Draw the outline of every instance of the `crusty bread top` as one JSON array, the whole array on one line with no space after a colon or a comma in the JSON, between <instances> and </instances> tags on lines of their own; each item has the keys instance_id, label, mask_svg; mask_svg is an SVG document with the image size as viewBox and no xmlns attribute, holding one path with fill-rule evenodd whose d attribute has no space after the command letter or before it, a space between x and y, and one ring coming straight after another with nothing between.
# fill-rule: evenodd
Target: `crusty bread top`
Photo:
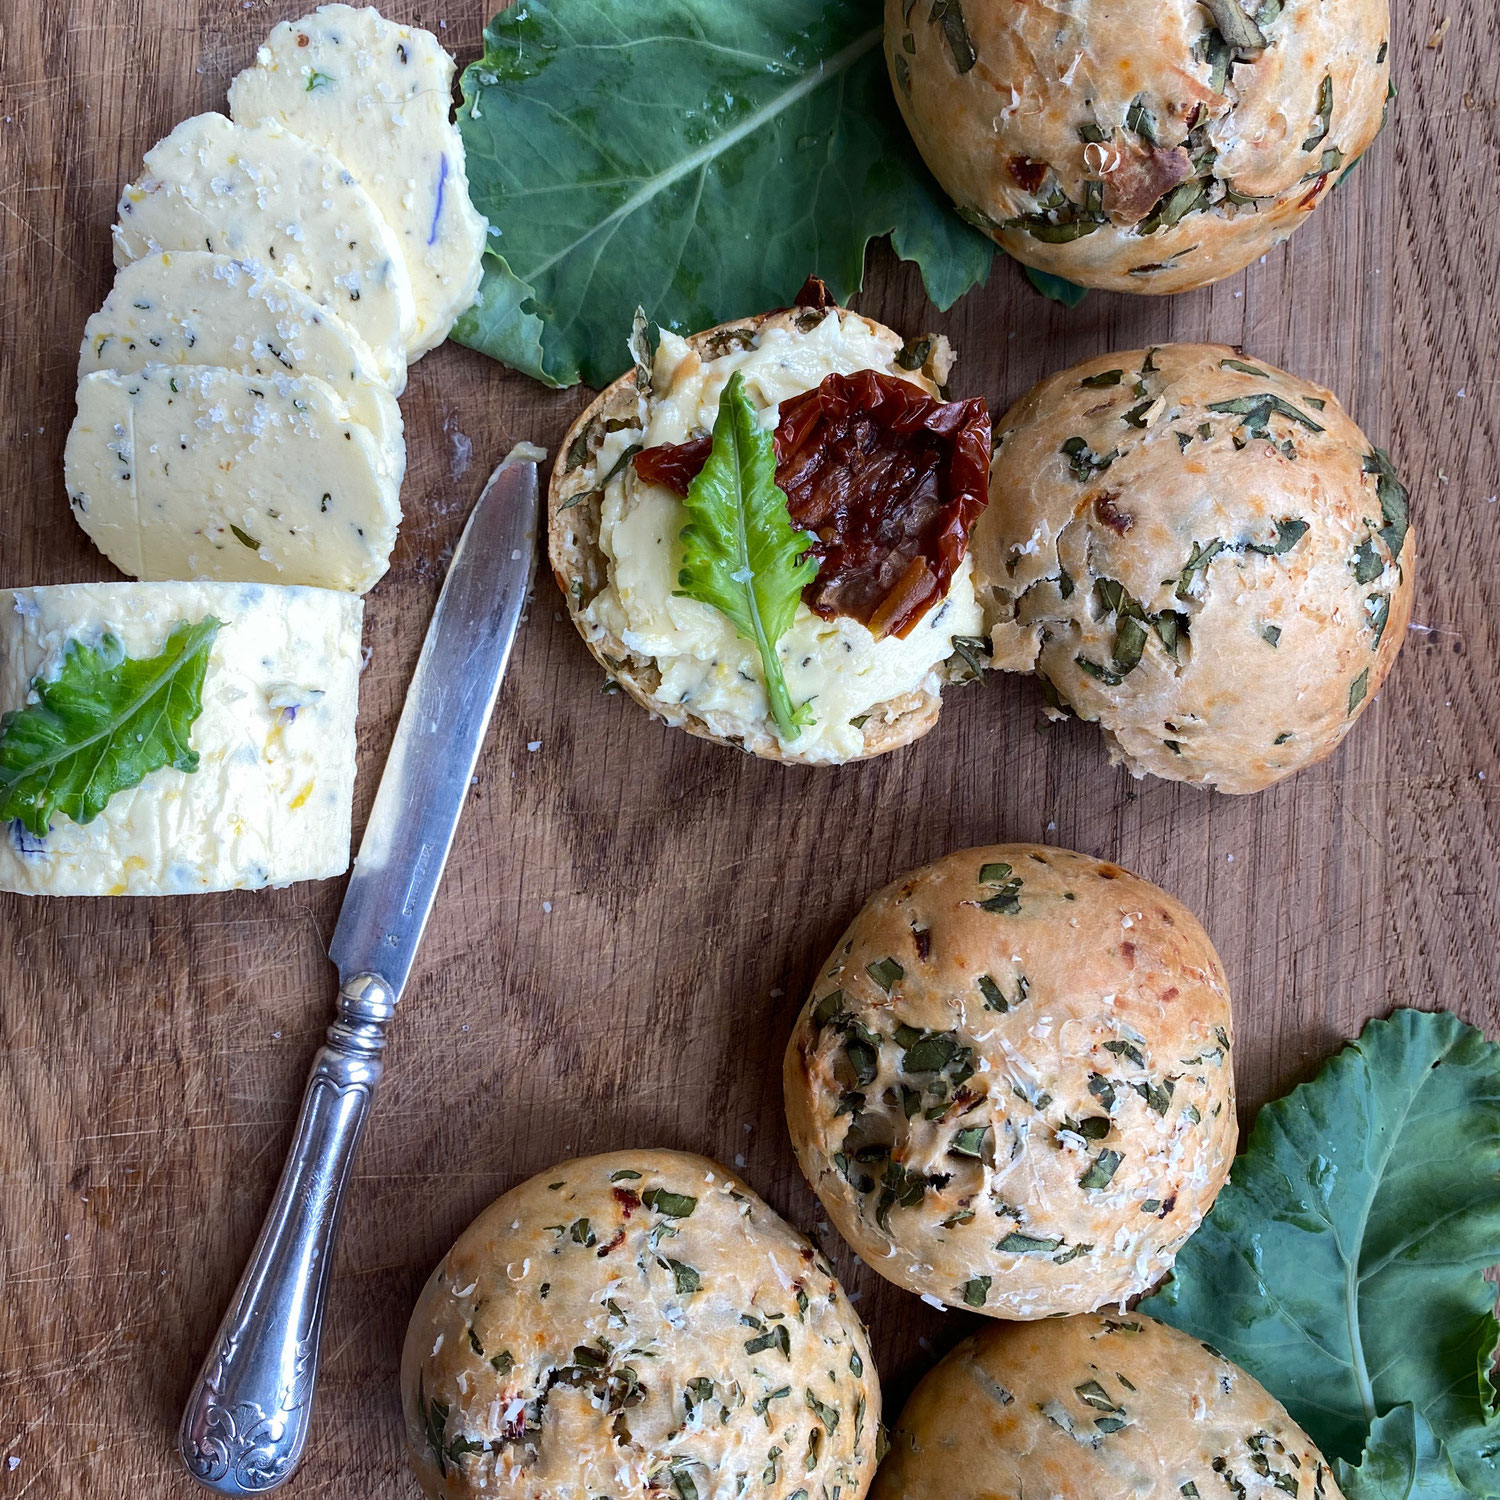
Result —
<instances>
[{"instance_id":1,"label":"crusty bread top","mask_svg":"<svg viewBox=\"0 0 1500 1500\"><path fill-rule=\"evenodd\" d=\"M1382 459L1330 392L1225 345L1176 344L1099 356L1047 378L997 422L990 503L972 535L976 585L992 629L995 666L1042 674L1055 712L1064 705L1108 731L1115 754L1134 771L1241 792L1253 792L1329 755L1379 690L1407 633L1413 593L1415 534L1400 535L1383 515ZM1138 664L1120 671L1134 651L1120 610L1144 616Z\"/></svg>"},{"instance_id":2,"label":"crusty bread top","mask_svg":"<svg viewBox=\"0 0 1500 1500\"><path fill-rule=\"evenodd\" d=\"M1014 0L964 0L934 25L926 7L913 11L910 0L886 0L885 49L897 101L923 157L964 214L1021 261L1086 285L1141 294L1177 292L1215 281L1249 264L1302 223L1375 137L1383 120L1389 76L1387 0L1289 0L1263 31L1266 47L1247 60L1214 66L1210 8L1192 0L1121 5L1115 0L1073 0L1065 9ZM1094 230L1057 243L1006 224L1054 209L1057 195L1107 220ZM1169 192L1202 176L1207 196L1177 219L1151 226L1150 212Z\"/></svg>"},{"instance_id":3,"label":"crusty bread top","mask_svg":"<svg viewBox=\"0 0 1500 1500\"><path fill-rule=\"evenodd\" d=\"M1227 1179L1236 1139L1229 994L1223 970L1206 932L1185 907L1157 887L1107 862L1055 847L1017 844L959 850L874 894L851 924L816 983L786 1049L784 1079L789 1129L805 1174L846 1240L879 1273L912 1291L999 1317L1034 1318L1085 1311L1140 1293L1164 1273Z\"/></svg>"},{"instance_id":4,"label":"crusty bread top","mask_svg":"<svg viewBox=\"0 0 1500 1500\"><path fill-rule=\"evenodd\" d=\"M1208 1346L1167 1324L1133 1313L1024 1324L992 1324L959 1344L916 1387L892 1433L890 1454L878 1473L870 1500L1023 1500L1027 1496L1069 1500L1206 1500L1231 1494L1241 1500L1343 1500L1328 1464L1282 1406L1254 1379Z\"/></svg>"},{"instance_id":5,"label":"crusty bread top","mask_svg":"<svg viewBox=\"0 0 1500 1500\"><path fill-rule=\"evenodd\" d=\"M876 1464L881 1394L865 1331L826 1260L733 1173L700 1155L642 1148L563 1162L505 1193L462 1234L423 1289L406 1336L401 1381L408 1445L423 1491L452 1500L581 1500L659 1492L664 1471L675 1495L734 1495L737 1475L774 1500L797 1493L863 1495Z\"/></svg>"}]
</instances>

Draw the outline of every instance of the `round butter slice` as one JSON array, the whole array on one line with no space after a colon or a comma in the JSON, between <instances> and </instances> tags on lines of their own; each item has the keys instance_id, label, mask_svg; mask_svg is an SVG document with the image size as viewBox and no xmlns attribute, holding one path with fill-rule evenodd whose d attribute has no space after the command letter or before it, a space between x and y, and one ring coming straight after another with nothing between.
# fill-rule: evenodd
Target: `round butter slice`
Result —
<instances>
[{"instance_id":1,"label":"round butter slice","mask_svg":"<svg viewBox=\"0 0 1500 1500\"><path fill-rule=\"evenodd\" d=\"M349 861L362 600L329 590L245 584L113 583L0 590L0 713L25 708L35 679L56 674L71 639L95 645L106 632L116 635L130 658L157 655L174 626L211 616L223 622L214 640L203 684L201 713L190 729L190 743L200 762L191 774L165 766L111 799L97 817L83 826L57 814L44 838L31 834L17 821L0 827L0 890L39 895L159 895L281 885L342 874Z\"/></svg>"},{"instance_id":2,"label":"round butter slice","mask_svg":"<svg viewBox=\"0 0 1500 1500\"><path fill-rule=\"evenodd\" d=\"M383 470L377 445L327 383L311 376L264 377L216 367L154 365L129 374L103 370L83 376L78 388L78 411L65 447L65 480L74 515L98 547L125 573L144 579L203 578L310 585L365 593L384 573L400 519L398 488Z\"/></svg>"},{"instance_id":3,"label":"round butter slice","mask_svg":"<svg viewBox=\"0 0 1500 1500\"><path fill-rule=\"evenodd\" d=\"M268 118L329 150L348 166L396 232L413 287L418 322L407 353L413 360L445 339L455 319L473 302L479 286L487 223L470 203L462 139L450 118L454 61L431 32L385 20L373 9L334 4L275 27L252 65L235 77L228 94L232 119L249 124Z\"/></svg>"},{"instance_id":4,"label":"round butter slice","mask_svg":"<svg viewBox=\"0 0 1500 1500\"><path fill-rule=\"evenodd\" d=\"M387 383L398 393L404 387L406 349L417 323L411 284L397 238L369 194L344 163L325 150L269 122L249 128L212 112L186 120L145 155L145 174L122 192L114 234L116 266L166 250L212 250L263 264L345 318L364 336Z\"/></svg>"},{"instance_id":5,"label":"round butter slice","mask_svg":"<svg viewBox=\"0 0 1500 1500\"><path fill-rule=\"evenodd\" d=\"M382 377L367 343L345 320L284 279L254 264L207 251L178 251L148 256L120 268L105 305L88 320L80 350L80 376L99 370L133 373L153 363L215 365L263 376L312 375L329 383L347 406L352 418L370 430L397 485L406 469L403 425L398 403Z\"/></svg>"}]
</instances>

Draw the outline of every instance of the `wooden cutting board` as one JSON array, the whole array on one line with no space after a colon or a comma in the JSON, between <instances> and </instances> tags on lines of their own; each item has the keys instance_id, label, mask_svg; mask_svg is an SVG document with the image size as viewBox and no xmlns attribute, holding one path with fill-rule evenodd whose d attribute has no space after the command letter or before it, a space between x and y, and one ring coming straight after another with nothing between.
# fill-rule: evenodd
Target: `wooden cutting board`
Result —
<instances>
[{"instance_id":1,"label":"wooden cutting board","mask_svg":"<svg viewBox=\"0 0 1500 1500\"><path fill-rule=\"evenodd\" d=\"M333 1288L316 1427L296 1493L334 1497L415 1496L401 1447L396 1380L400 1343L418 1286L454 1237L493 1196L563 1156L635 1144L691 1148L736 1164L776 1207L823 1238L872 1329L891 1414L918 1374L973 1321L895 1291L839 1245L798 1174L781 1121L780 1052L815 969L866 894L904 869L973 842L1034 838L1107 856L1162 884L1202 915L1234 985L1243 1122L1391 1005L1447 1006L1500 1034L1500 755L1500 409L1499 45L1490 0L1425 0L1398 10L1392 126L1353 176L1286 248L1215 288L1165 301L1095 294L1073 313L1041 301L1007 262L946 317L933 313L913 272L876 251L860 308L903 330L942 329L961 351L954 389L1002 409L1045 373L1110 348L1193 338L1227 341L1333 388L1411 482L1420 558L1417 618L1393 678L1335 759L1255 798L1233 799L1112 771L1093 728L1043 726L1035 684L1011 677L952 692L938 728L901 754L839 770L782 769L667 731L603 685L545 576L520 640L418 968L395 1026L389 1070L354 1184ZM266 1209L335 985L324 955L343 882L156 901L0 898L0 1496L188 1496L174 1441L180 1406ZM111 281L109 228L118 191L150 145L188 114L222 107L227 82L298 0L3 0L0 10L0 586L114 578L68 515L60 471L80 333ZM417 364L403 402L409 442L405 524L389 575L368 600L356 828L364 819L451 545L490 465L519 438L555 445L588 393L553 393L453 345ZM432 27L464 63L478 50L484 6L391 3L388 13Z\"/></svg>"}]
</instances>

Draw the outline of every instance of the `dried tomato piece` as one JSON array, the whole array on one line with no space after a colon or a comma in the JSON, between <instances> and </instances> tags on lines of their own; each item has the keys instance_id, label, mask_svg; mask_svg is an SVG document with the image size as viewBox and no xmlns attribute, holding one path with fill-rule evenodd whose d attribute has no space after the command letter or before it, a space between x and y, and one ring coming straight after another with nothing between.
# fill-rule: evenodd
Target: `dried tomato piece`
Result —
<instances>
[{"instance_id":1,"label":"dried tomato piece","mask_svg":"<svg viewBox=\"0 0 1500 1500\"><path fill-rule=\"evenodd\" d=\"M665 444L643 449L634 456L633 464L639 478L646 482L663 485L671 489L680 496L686 496L690 484L707 461L712 449L712 436L704 436L679 444Z\"/></svg>"},{"instance_id":2,"label":"dried tomato piece","mask_svg":"<svg viewBox=\"0 0 1500 1500\"><path fill-rule=\"evenodd\" d=\"M809 275L803 283L791 305L795 308L808 308L820 311L825 311L838 305L824 281L815 275Z\"/></svg>"},{"instance_id":3,"label":"dried tomato piece","mask_svg":"<svg viewBox=\"0 0 1500 1500\"><path fill-rule=\"evenodd\" d=\"M848 375L830 374L817 389L782 402L776 431L777 483L786 493L793 523L818 535L819 573L803 593L809 607L827 619L841 613L864 622L877 637L906 635L929 608L943 598L965 554L970 529L987 504L991 433L987 404L981 397L953 404L936 401L910 382L870 370Z\"/></svg>"},{"instance_id":4,"label":"dried tomato piece","mask_svg":"<svg viewBox=\"0 0 1500 1500\"><path fill-rule=\"evenodd\" d=\"M831 374L816 389L781 402L775 436L778 485L786 492L792 523L819 538L810 550L820 563L818 576L804 589L804 602L823 618L845 615L863 622L877 638L907 635L924 613L945 595L965 555L970 530L987 503L991 437L987 404L981 397L958 403L938 402L910 382L871 370L849 375ZM638 477L684 495L711 452L712 440L707 437L644 449L633 459Z\"/></svg>"}]
</instances>

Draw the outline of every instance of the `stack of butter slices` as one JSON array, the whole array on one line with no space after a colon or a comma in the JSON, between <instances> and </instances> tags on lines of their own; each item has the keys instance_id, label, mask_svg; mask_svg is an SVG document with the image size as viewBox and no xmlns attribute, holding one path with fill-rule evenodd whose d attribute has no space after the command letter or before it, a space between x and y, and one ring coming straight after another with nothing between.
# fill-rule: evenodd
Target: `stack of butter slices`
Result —
<instances>
[{"instance_id":1,"label":"stack of butter slices","mask_svg":"<svg viewBox=\"0 0 1500 1500\"><path fill-rule=\"evenodd\" d=\"M76 417L64 451L67 492L76 519L109 560L138 581L0 592L0 889L39 894L162 894L272 885L342 874L349 860L362 595L384 574L396 538L406 457L399 395L411 361L440 344L478 291L486 226L469 201L461 139L450 117L454 62L429 32L387 22L374 10L333 4L277 28L230 89L230 113L189 118L145 155L145 172L124 190L114 231L116 282L82 337Z\"/></svg>"},{"instance_id":2,"label":"stack of butter slices","mask_svg":"<svg viewBox=\"0 0 1500 1500\"><path fill-rule=\"evenodd\" d=\"M405 450L395 396L404 388L408 363L441 342L477 291L486 226L469 201L461 139L449 116L454 62L430 33L386 21L372 10L333 5L280 25L230 88L230 116L210 112L187 120L146 154L144 173L123 191L114 236L117 284L84 333L77 416L66 447L66 483L74 514L96 544L124 572L143 579L209 578L309 585L366 592L385 571L399 522Z\"/></svg>"}]
</instances>

